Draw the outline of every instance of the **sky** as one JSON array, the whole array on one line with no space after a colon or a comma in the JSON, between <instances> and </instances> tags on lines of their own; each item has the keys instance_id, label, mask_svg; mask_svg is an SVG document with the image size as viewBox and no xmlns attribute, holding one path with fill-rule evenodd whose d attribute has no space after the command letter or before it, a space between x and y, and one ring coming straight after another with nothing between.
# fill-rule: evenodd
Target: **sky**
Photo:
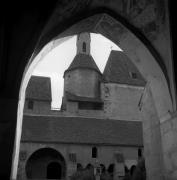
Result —
<instances>
[{"instance_id":1,"label":"sky","mask_svg":"<svg viewBox=\"0 0 177 180\"><path fill-rule=\"evenodd\" d=\"M74 58L76 54L76 36L74 36L69 39L52 50L39 62L32 73L32 75L49 77L51 78L52 96L52 103L51 108L54 109L60 109L63 93L63 89L64 81L63 76L64 72L69 66ZM101 72L103 72L105 66L111 50L115 50L122 51L120 48L111 41L99 34L97 34L91 33L91 54Z\"/></svg>"}]
</instances>

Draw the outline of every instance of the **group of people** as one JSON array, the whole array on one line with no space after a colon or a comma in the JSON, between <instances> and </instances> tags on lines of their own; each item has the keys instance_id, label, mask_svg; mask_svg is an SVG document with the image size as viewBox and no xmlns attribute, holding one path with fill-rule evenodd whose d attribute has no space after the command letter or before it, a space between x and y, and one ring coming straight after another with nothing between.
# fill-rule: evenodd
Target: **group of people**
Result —
<instances>
[{"instance_id":1,"label":"group of people","mask_svg":"<svg viewBox=\"0 0 177 180\"><path fill-rule=\"evenodd\" d=\"M125 176L122 178L120 179L125 180L146 180L146 172L145 165L145 161L142 157L142 160L141 158L136 166L134 164L129 170L125 165ZM94 167L93 165L89 164L84 168L83 168L81 164L78 164L77 166L77 170L70 178L70 180L95 180ZM114 171L114 166L115 165L111 164L107 170L104 165L101 164L100 167L101 171L100 176L100 180L112 180L114 179L113 175Z\"/></svg>"}]
</instances>

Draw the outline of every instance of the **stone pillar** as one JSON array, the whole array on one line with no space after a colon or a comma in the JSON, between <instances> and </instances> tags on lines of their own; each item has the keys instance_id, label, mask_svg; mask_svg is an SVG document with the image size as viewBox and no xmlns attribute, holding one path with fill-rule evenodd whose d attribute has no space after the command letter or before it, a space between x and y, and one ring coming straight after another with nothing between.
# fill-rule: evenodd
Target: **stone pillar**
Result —
<instances>
[{"instance_id":1,"label":"stone pillar","mask_svg":"<svg viewBox=\"0 0 177 180\"><path fill-rule=\"evenodd\" d=\"M125 165L124 161L124 157L122 153L118 152L116 153L115 154L115 160L114 175L114 180L118 180L123 178L125 175L125 171L124 167Z\"/></svg>"},{"instance_id":2,"label":"stone pillar","mask_svg":"<svg viewBox=\"0 0 177 180\"><path fill-rule=\"evenodd\" d=\"M162 120L161 121L161 130L162 142L163 152L164 168L165 180L176 180L177 178L177 113L173 114L170 115L172 116L168 116Z\"/></svg>"},{"instance_id":3,"label":"stone pillar","mask_svg":"<svg viewBox=\"0 0 177 180\"><path fill-rule=\"evenodd\" d=\"M156 109L152 94L150 88L147 86L142 97L141 101L140 110L140 114L142 119L143 131L144 153L145 159L146 172L147 176L147 180L162 180L164 179L163 172L163 165L162 150L161 137L160 126L160 122Z\"/></svg>"},{"instance_id":4,"label":"stone pillar","mask_svg":"<svg viewBox=\"0 0 177 180\"><path fill-rule=\"evenodd\" d=\"M0 113L1 111L0 118L0 161L0 179L7 180L5 179L10 179L11 168L12 164L12 157L14 146L15 132L16 128L17 114L17 110L18 100L16 99L0 98Z\"/></svg>"},{"instance_id":5,"label":"stone pillar","mask_svg":"<svg viewBox=\"0 0 177 180\"><path fill-rule=\"evenodd\" d=\"M77 170L77 164L74 162L69 161L67 166L67 170L66 179L70 180L68 179L71 179L69 177L73 175Z\"/></svg>"},{"instance_id":6,"label":"stone pillar","mask_svg":"<svg viewBox=\"0 0 177 180\"><path fill-rule=\"evenodd\" d=\"M95 180L100 180L101 170L100 163L99 165L98 159L95 159L94 170L94 172Z\"/></svg>"},{"instance_id":7,"label":"stone pillar","mask_svg":"<svg viewBox=\"0 0 177 180\"><path fill-rule=\"evenodd\" d=\"M28 160L29 156L26 150L21 150L21 147L20 149L19 156L18 167L16 180L27 180L26 172L25 168L27 163L27 158Z\"/></svg>"}]
</instances>

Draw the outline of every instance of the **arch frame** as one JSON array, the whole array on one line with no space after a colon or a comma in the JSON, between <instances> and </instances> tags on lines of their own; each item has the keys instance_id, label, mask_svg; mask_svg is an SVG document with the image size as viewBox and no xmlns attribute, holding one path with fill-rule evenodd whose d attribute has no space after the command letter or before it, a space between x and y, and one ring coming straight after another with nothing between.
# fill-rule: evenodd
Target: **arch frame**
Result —
<instances>
[{"instance_id":1,"label":"arch frame","mask_svg":"<svg viewBox=\"0 0 177 180\"><path fill-rule=\"evenodd\" d=\"M48 43L42 48L40 52L36 50L32 55L25 69L23 76L19 95L19 99L17 119L16 133L14 150L11 175L11 179L15 179L17 174L18 160L20 143L23 117L23 111L25 96L25 91L32 72L39 62L53 49L57 46L64 42L68 39L77 34L83 32L88 32L97 33L101 34L112 41L116 44L121 47L128 57L129 57L139 70L147 82L147 86L151 89L153 96L156 108L158 113L159 119L163 119L163 117L169 114L169 111L172 112L176 109L176 103L171 94L167 75L165 72L157 62L157 59L150 49L143 40L138 37L126 26L109 15L104 13L100 13L102 14L97 14L80 21L69 28L65 31L56 36ZM36 49L40 49L40 45L39 48L37 46Z\"/></svg>"},{"instance_id":2,"label":"arch frame","mask_svg":"<svg viewBox=\"0 0 177 180\"><path fill-rule=\"evenodd\" d=\"M41 157L46 157L43 155L51 155L51 157L53 156L54 158L54 155L57 159L49 161L49 164L53 162L57 162L58 163L65 168L65 170L61 171L61 176L63 175L65 176L66 174L66 161L63 155L56 149L52 147L41 147L38 149L33 149L33 151L29 153L27 160L26 158L25 168L25 172L27 177L27 169L28 167L26 166L29 166L29 162L34 158L37 156L37 157L41 155ZM59 163L61 163L63 164L61 164Z\"/></svg>"}]
</instances>

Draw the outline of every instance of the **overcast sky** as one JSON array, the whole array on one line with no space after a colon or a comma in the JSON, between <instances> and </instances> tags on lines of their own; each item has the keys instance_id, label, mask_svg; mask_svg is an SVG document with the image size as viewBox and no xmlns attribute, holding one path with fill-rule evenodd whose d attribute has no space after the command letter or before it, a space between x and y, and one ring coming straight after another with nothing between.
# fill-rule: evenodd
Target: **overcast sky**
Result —
<instances>
[{"instance_id":1,"label":"overcast sky","mask_svg":"<svg viewBox=\"0 0 177 180\"><path fill-rule=\"evenodd\" d=\"M35 69L32 74L35 75L42 76L46 76L51 78L52 90L52 108L57 109L59 109L61 105L61 102L63 94L63 76L64 72L69 66L73 59L76 54L76 36L73 36L73 37L63 43L55 48L46 55L42 61L40 61ZM106 63L111 50L121 50L119 47L109 40L107 39L103 36L99 34L91 34L91 54L95 61L101 72L103 72Z\"/></svg>"}]
</instances>

